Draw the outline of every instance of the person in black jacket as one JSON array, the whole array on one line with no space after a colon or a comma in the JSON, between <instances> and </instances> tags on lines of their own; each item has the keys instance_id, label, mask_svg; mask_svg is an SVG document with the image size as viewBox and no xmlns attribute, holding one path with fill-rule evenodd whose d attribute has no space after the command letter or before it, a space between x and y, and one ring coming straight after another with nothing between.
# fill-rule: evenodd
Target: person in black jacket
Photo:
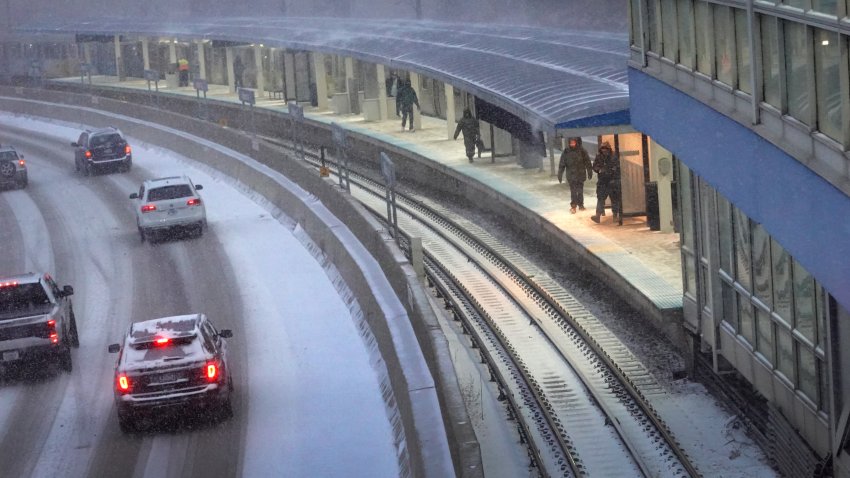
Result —
<instances>
[{"instance_id":1,"label":"person in black jacket","mask_svg":"<svg viewBox=\"0 0 850 478\"><path fill-rule=\"evenodd\" d=\"M603 142L593 163L593 169L597 174L598 179L597 186L597 199L596 214L590 217L594 222L600 223L600 216L604 215L605 200L610 196L611 199L614 222L618 222L621 218L620 165L619 156L613 152L608 142Z\"/></svg>"},{"instance_id":2,"label":"person in black jacket","mask_svg":"<svg viewBox=\"0 0 850 478\"><path fill-rule=\"evenodd\" d=\"M563 152L560 158L558 174L559 183L561 182L565 171L571 194L570 211L572 214L576 214L576 209L585 210L584 203L584 184L586 180L592 179L593 170L589 155L582 145L582 141L580 137L573 137L568 139L568 146Z\"/></svg>"},{"instance_id":3,"label":"person in black jacket","mask_svg":"<svg viewBox=\"0 0 850 478\"><path fill-rule=\"evenodd\" d=\"M420 109L416 92L412 87L410 79L406 79L398 89L397 94L397 100L396 104L397 116L400 112L402 116L402 131L405 127L409 116L410 124L409 128L412 133L414 131L413 110L413 105L416 105L417 109Z\"/></svg>"},{"instance_id":4,"label":"person in black jacket","mask_svg":"<svg viewBox=\"0 0 850 478\"><path fill-rule=\"evenodd\" d=\"M473 117L470 108L465 108L463 114L463 116L457 125L454 135L455 141L461 132L463 133L464 143L466 151L466 155L471 163L473 162L473 157L475 153L476 146L478 146L479 159L481 152L480 127L477 118Z\"/></svg>"}]
</instances>

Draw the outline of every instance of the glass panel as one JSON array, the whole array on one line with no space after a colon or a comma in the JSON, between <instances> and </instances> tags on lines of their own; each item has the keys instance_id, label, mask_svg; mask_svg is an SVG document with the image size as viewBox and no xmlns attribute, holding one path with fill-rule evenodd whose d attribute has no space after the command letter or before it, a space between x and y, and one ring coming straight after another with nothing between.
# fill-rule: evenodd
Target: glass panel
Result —
<instances>
[{"instance_id":1,"label":"glass panel","mask_svg":"<svg viewBox=\"0 0 850 478\"><path fill-rule=\"evenodd\" d=\"M735 65L736 61L735 54L735 34L733 17L731 8L727 6L715 5L714 10L714 26L716 34L715 40L716 78L729 86L736 87Z\"/></svg>"},{"instance_id":2,"label":"glass panel","mask_svg":"<svg viewBox=\"0 0 850 478\"><path fill-rule=\"evenodd\" d=\"M781 326L776 325L777 341L777 350L778 354L776 362L776 368L787 378L793 383L795 382L794 353L794 342L789 330Z\"/></svg>"},{"instance_id":3,"label":"glass panel","mask_svg":"<svg viewBox=\"0 0 850 478\"><path fill-rule=\"evenodd\" d=\"M740 328L739 332L750 344L754 344L754 316L753 307L748 298L739 294L738 299L739 303L738 314L740 322Z\"/></svg>"},{"instance_id":4,"label":"glass panel","mask_svg":"<svg viewBox=\"0 0 850 478\"><path fill-rule=\"evenodd\" d=\"M683 259L685 267L685 292L690 294L692 297L696 297L696 265L695 267L696 257L692 254L684 254Z\"/></svg>"},{"instance_id":5,"label":"glass panel","mask_svg":"<svg viewBox=\"0 0 850 478\"><path fill-rule=\"evenodd\" d=\"M771 246L773 285L773 304L774 312L789 324L793 326L794 322L793 315L791 264L791 258L787 251L780 245L775 240L771 239Z\"/></svg>"},{"instance_id":6,"label":"glass panel","mask_svg":"<svg viewBox=\"0 0 850 478\"><path fill-rule=\"evenodd\" d=\"M751 81L751 70L752 60L749 47L748 28L747 14L745 10L735 9L735 25L737 49L738 71L738 88L742 91L752 94Z\"/></svg>"},{"instance_id":7,"label":"glass panel","mask_svg":"<svg viewBox=\"0 0 850 478\"><path fill-rule=\"evenodd\" d=\"M811 92L810 77L811 61L809 48L807 42L807 33L805 25L784 20L783 27L785 38L785 60L786 64L785 75L787 87L787 97L788 113L797 119L807 124L810 124Z\"/></svg>"},{"instance_id":8,"label":"glass panel","mask_svg":"<svg viewBox=\"0 0 850 478\"><path fill-rule=\"evenodd\" d=\"M803 9L806 7L806 0L782 0L782 4Z\"/></svg>"},{"instance_id":9,"label":"glass panel","mask_svg":"<svg viewBox=\"0 0 850 478\"><path fill-rule=\"evenodd\" d=\"M752 228L752 253L754 284L754 295L761 301L769 306L772 306L771 274L770 241L769 236L761 224L754 224Z\"/></svg>"},{"instance_id":10,"label":"glass panel","mask_svg":"<svg viewBox=\"0 0 850 478\"><path fill-rule=\"evenodd\" d=\"M817 328L816 332L817 338L817 343L823 351L825 348L825 343L827 334L826 327L826 319L829 313L825 303L825 292L819 283L815 282L816 312Z\"/></svg>"},{"instance_id":11,"label":"glass panel","mask_svg":"<svg viewBox=\"0 0 850 478\"><path fill-rule=\"evenodd\" d=\"M718 193L716 196L717 200L718 222L718 234L720 257L720 267L732 277L734 277L734 253L732 227L732 212L730 203Z\"/></svg>"},{"instance_id":12,"label":"glass panel","mask_svg":"<svg viewBox=\"0 0 850 478\"><path fill-rule=\"evenodd\" d=\"M740 333L740 326L738 319L736 304L735 302L736 296L732 286L724 281L721 281L722 289L723 313L723 320L732 325L736 332Z\"/></svg>"},{"instance_id":13,"label":"glass panel","mask_svg":"<svg viewBox=\"0 0 850 478\"><path fill-rule=\"evenodd\" d=\"M695 33L697 64L697 70L702 73L711 76L712 74L713 56L712 52L713 38L713 21L711 4L699 0L695 5Z\"/></svg>"},{"instance_id":14,"label":"glass panel","mask_svg":"<svg viewBox=\"0 0 850 478\"><path fill-rule=\"evenodd\" d=\"M812 0L812 9L819 12L828 14L833 15L837 15L837 0Z\"/></svg>"},{"instance_id":15,"label":"glass panel","mask_svg":"<svg viewBox=\"0 0 850 478\"><path fill-rule=\"evenodd\" d=\"M639 47L641 46L640 37L640 19L639 0L631 0L630 3L631 9L630 7L631 29L630 33L631 37L631 44Z\"/></svg>"},{"instance_id":16,"label":"glass panel","mask_svg":"<svg viewBox=\"0 0 850 478\"><path fill-rule=\"evenodd\" d=\"M647 19L646 30L648 34L648 50L660 53L659 34L658 30L659 26L658 9L656 2L658 0L647 0L645 3L647 10Z\"/></svg>"},{"instance_id":17,"label":"glass panel","mask_svg":"<svg viewBox=\"0 0 850 478\"><path fill-rule=\"evenodd\" d=\"M769 312L764 311L760 308L756 308L757 332L758 336L756 349L771 363L775 363L773 331L773 324Z\"/></svg>"},{"instance_id":18,"label":"glass panel","mask_svg":"<svg viewBox=\"0 0 850 478\"><path fill-rule=\"evenodd\" d=\"M798 362L799 384L799 390L815 403L819 403L818 398L818 372L816 368L816 361L813 352L806 347L800 345L798 348L799 364Z\"/></svg>"},{"instance_id":19,"label":"glass panel","mask_svg":"<svg viewBox=\"0 0 850 478\"><path fill-rule=\"evenodd\" d=\"M689 0L678 3L678 30L679 63L690 68L694 68L694 19L693 4L692 0Z\"/></svg>"},{"instance_id":20,"label":"glass panel","mask_svg":"<svg viewBox=\"0 0 850 478\"><path fill-rule=\"evenodd\" d=\"M734 229L736 257L736 281L743 285L748 291L752 291L750 233L749 218L738 209L734 208Z\"/></svg>"},{"instance_id":21,"label":"glass panel","mask_svg":"<svg viewBox=\"0 0 850 478\"><path fill-rule=\"evenodd\" d=\"M815 57L818 130L835 140L841 142L842 114L842 92L840 81L839 65L841 65L840 56L840 37L838 33L815 29Z\"/></svg>"},{"instance_id":22,"label":"glass panel","mask_svg":"<svg viewBox=\"0 0 850 478\"><path fill-rule=\"evenodd\" d=\"M794 299L795 309L795 328L805 337L813 343L816 343L815 326L815 301L814 297L815 287L814 281L810 274L794 260L793 265Z\"/></svg>"},{"instance_id":23,"label":"glass panel","mask_svg":"<svg viewBox=\"0 0 850 478\"><path fill-rule=\"evenodd\" d=\"M663 56L677 62L677 25L676 0L661 0L662 14L662 32Z\"/></svg>"},{"instance_id":24,"label":"glass panel","mask_svg":"<svg viewBox=\"0 0 850 478\"><path fill-rule=\"evenodd\" d=\"M826 373L827 369L825 364L822 360L816 359L816 365L818 373L819 389L819 396L816 402L819 410L825 410L826 406L826 397L828 397L829 391L829 380Z\"/></svg>"}]
</instances>

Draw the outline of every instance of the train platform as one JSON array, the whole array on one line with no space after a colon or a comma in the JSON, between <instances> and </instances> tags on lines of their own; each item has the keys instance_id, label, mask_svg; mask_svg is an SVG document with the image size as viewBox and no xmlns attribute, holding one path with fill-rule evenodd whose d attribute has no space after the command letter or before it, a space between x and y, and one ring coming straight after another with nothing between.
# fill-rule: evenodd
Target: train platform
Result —
<instances>
[{"instance_id":1,"label":"train platform","mask_svg":"<svg viewBox=\"0 0 850 478\"><path fill-rule=\"evenodd\" d=\"M471 163L466 159L462 136L455 140L447 139L448 126L445 120L422 115L420 128L413 132L402 129L400 118L393 117L383 121L366 121L362 115L347 114L341 115L305 106L305 117L315 121L338 124L355 132L415 153L482 184L519 204L522 208L552 224L593 255L602 264L631 285L634 290L655 307L662 316L677 315L681 312L683 288L679 234L651 231L644 216L624 217L622 225L614 224L610 213L598 224L590 220L596 205L596 177L585 183L585 210L571 215L569 186L565 182L561 185L551 171L549 158L545 159L541 169L523 169L515 156L498 156L492 160L488 151ZM91 76L92 86L98 87L148 90L148 82L142 79L129 79L119 82L115 76ZM209 84L208 100L240 103L237 94L224 85ZM288 112L287 101L257 92L255 107ZM193 87L169 88L160 84L159 93L197 97ZM80 77L50 80L80 85ZM595 144L585 140L585 145L592 158L595 153ZM554 162L556 168L560 151L556 151Z\"/></svg>"}]
</instances>

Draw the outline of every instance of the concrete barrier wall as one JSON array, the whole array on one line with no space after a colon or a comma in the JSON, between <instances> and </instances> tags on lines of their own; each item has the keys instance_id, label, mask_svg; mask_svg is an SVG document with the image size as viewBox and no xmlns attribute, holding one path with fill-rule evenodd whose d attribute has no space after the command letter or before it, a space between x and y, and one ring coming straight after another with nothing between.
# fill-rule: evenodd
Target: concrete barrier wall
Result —
<instances>
[{"instance_id":1,"label":"concrete barrier wall","mask_svg":"<svg viewBox=\"0 0 850 478\"><path fill-rule=\"evenodd\" d=\"M133 103L132 95L112 91L117 100L85 94L16 88L0 88L0 109L14 113L29 114L96 126L113 125L142 140L168 148L206 164L243 183L298 222L336 267L357 299L385 361L403 425L412 476L444 477L452 475L476 477L483 476L479 448L464 406L446 343L423 289L411 266L380 224L355 200L299 161L264 143L260 143L238 130ZM255 114L254 122L262 133L279 136L285 130L279 115ZM220 117L230 124L242 124L246 115L237 105L210 107L211 114L220 109ZM214 144L188 140L183 132L220 144L259 161L262 165L252 166L221 151ZM196 105L184 101L169 101L169 108L195 115ZM395 294L391 297L373 285L385 276ZM366 251L351 251L345 238L358 240ZM329 132L315 132L312 141L330 141ZM282 182L291 181L300 187L291 190L280 186ZM368 268L370 261L376 261L380 269ZM100 110L129 117L123 120ZM421 365L423 354L427 368Z\"/></svg>"}]
</instances>

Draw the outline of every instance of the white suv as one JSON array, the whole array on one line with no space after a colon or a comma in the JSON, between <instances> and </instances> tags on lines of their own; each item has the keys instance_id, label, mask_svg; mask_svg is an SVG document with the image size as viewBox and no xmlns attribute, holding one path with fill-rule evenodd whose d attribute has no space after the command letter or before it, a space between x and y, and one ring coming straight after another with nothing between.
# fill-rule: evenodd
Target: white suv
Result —
<instances>
[{"instance_id":1,"label":"white suv","mask_svg":"<svg viewBox=\"0 0 850 478\"><path fill-rule=\"evenodd\" d=\"M133 193L129 197L138 201L135 210L137 218L137 225L142 242L148 239L152 241L176 231L190 231L200 238L206 225L206 216L205 207L201 198L197 191L201 190L203 186L194 184L186 175L147 180L142 183L138 193Z\"/></svg>"}]
</instances>

